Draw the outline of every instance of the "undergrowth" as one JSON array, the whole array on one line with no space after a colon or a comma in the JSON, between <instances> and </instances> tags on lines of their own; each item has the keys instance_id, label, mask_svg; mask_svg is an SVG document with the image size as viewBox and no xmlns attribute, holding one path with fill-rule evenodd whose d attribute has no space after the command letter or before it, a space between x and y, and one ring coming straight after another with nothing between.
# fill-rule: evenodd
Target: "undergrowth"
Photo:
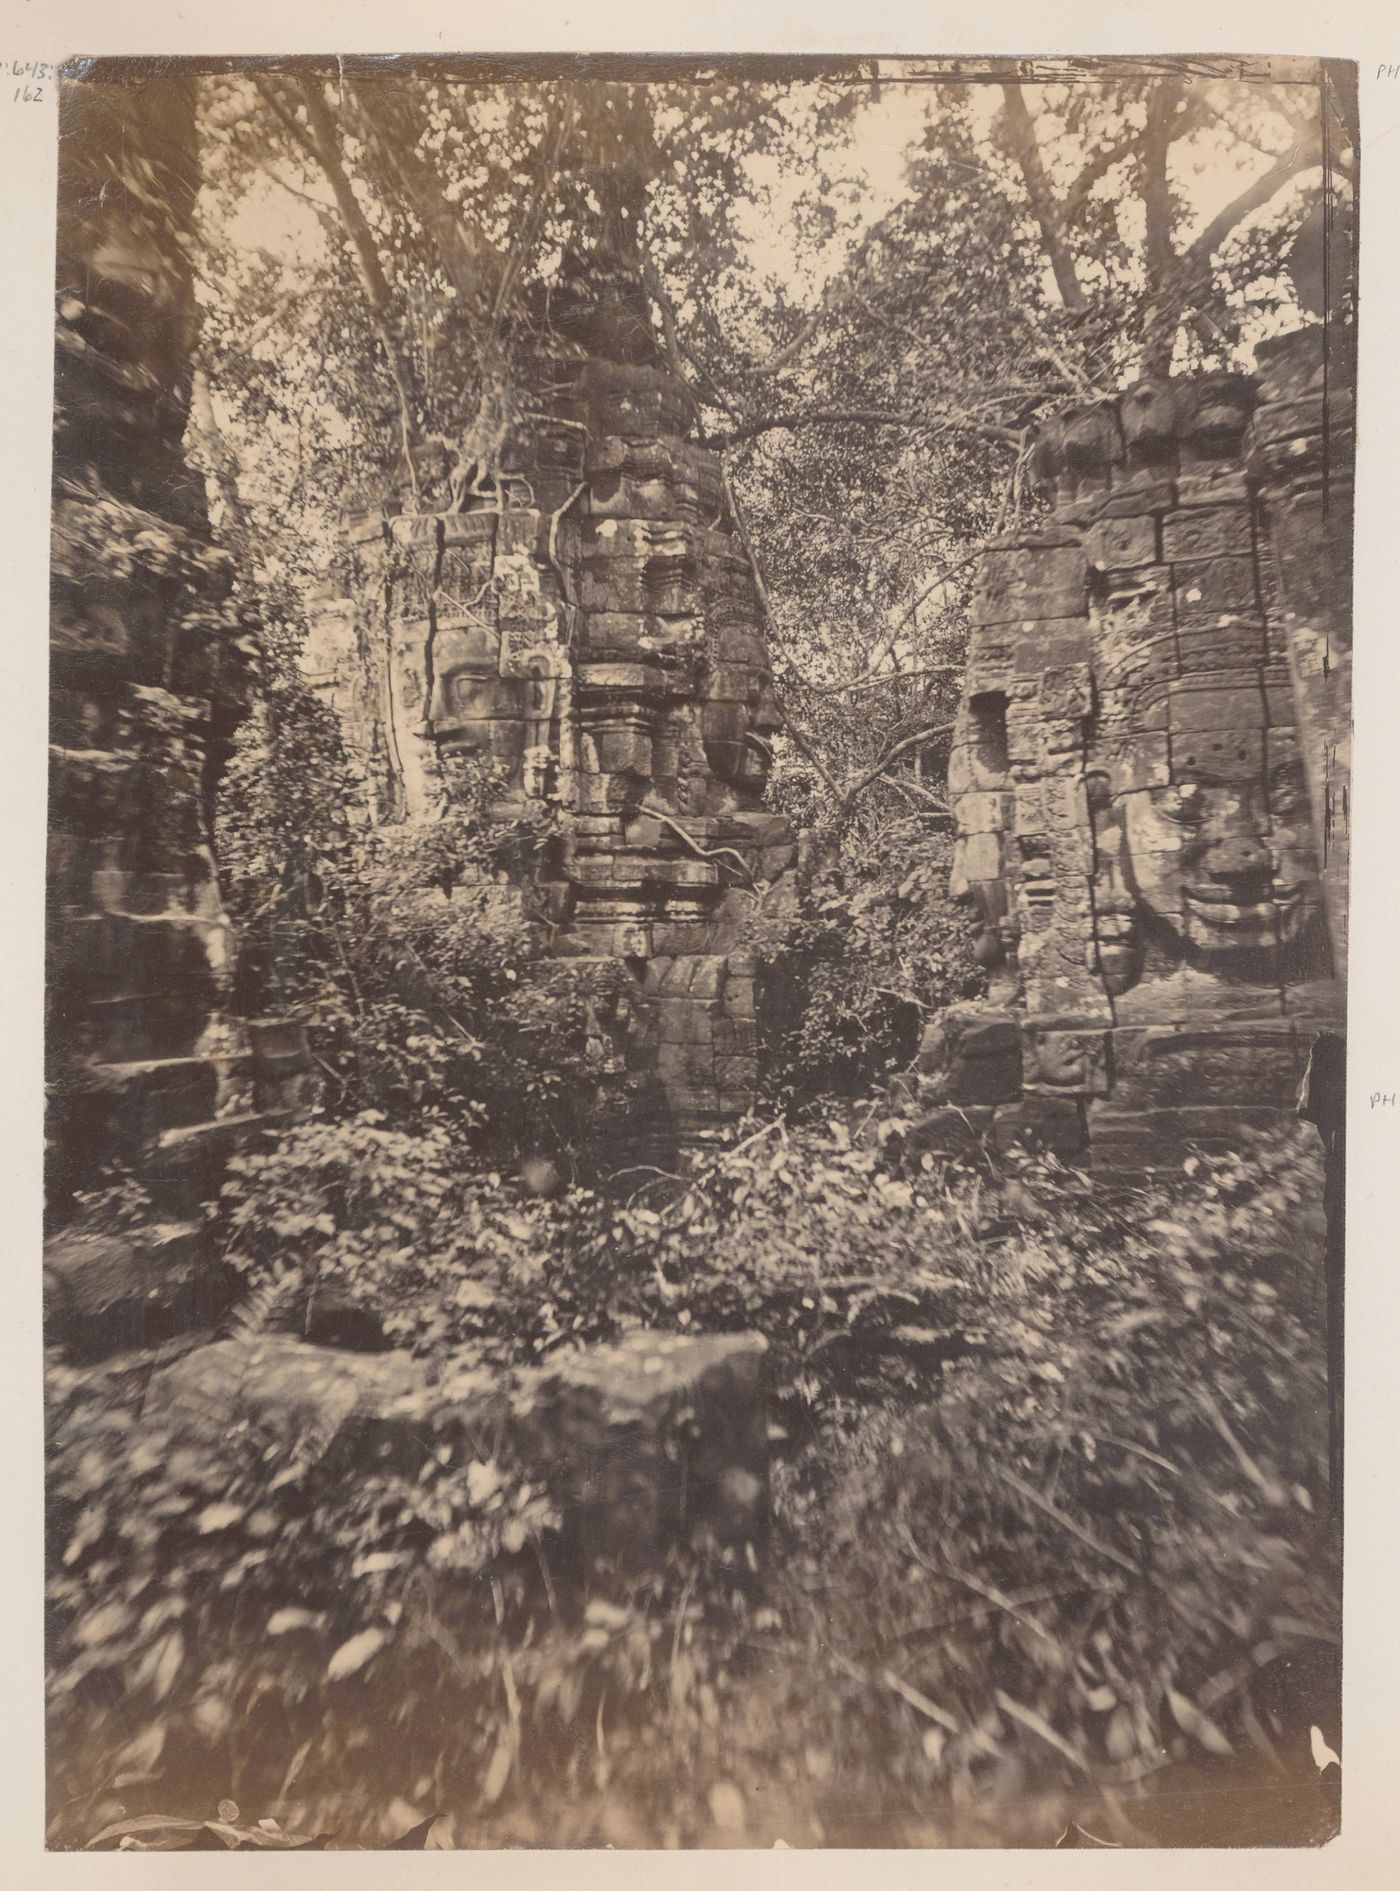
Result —
<instances>
[{"instance_id":1,"label":"undergrowth","mask_svg":"<svg viewBox=\"0 0 1400 1891\"><path fill-rule=\"evenodd\" d=\"M1224 1161L1197 1158L1171 1187L1117 1193L1046 1160L977 1171L906 1153L907 1120L884 1114L797 1131L773 1124L686 1182L656 1177L631 1197L529 1198L442 1137L396 1138L379 1124L305 1126L235 1171L223 1211L229 1254L263 1288L299 1270L357 1293L397 1341L498 1372L631 1327L761 1331L769 1340L778 1530L762 1585L679 1554L645 1583L582 1595L558 1581L556 1519L546 1498L486 1452L469 1459L425 1441L422 1465L374 1473L250 1436L199 1446L142 1418L140 1376L50 1369L50 1618L55 1789L51 1843L82 1843L124 1811L205 1812L190 1800L225 1793L276 1813L312 1805L364 1843L445 1809L444 1843L796 1843L1050 1842L1077 1821L1119 1843L1140 1840L1165 1777L1295 1779L1314 1723L1335 1734L1338 1584L1327 1488L1325 1368L1316 1312L1316 1174L1304 1133Z\"/></svg>"}]
</instances>

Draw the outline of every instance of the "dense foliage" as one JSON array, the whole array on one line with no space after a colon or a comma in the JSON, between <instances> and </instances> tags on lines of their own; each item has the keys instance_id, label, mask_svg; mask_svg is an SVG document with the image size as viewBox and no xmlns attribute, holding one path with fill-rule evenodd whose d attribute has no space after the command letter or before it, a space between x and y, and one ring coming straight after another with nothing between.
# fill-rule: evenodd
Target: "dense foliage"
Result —
<instances>
[{"instance_id":1,"label":"dense foliage","mask_svg":"<svg viewBox=\"0 0 1400 1891\"><path fill-rule=\"evenodd\" d=\"M241 944L240 1006L247 1012L291 1011L303 1022L324 1084L324 1107L336 1119L372 1108L425 1132L443 1121L471 1131L478 1162L528 1157L580 1159L597 1127L602 1102L625 1112L631 1083L611 1030L629 983L623 966L571 980L565 965L548 975L538 963L548 937L548 923L531 901L530 872L554 842L553 816L543 808L503 820L489 807L499 785L488 772L464 763L455 774L452 805L444 813L384 826L368 820L363 785L347 767L333 715L297 680L276 683L240 734L221 793L217 836L225 890Z\"/></svg>"},{"instance_id":2,"label":"dense foliage","mask_svg":"<svg viewBox=\"0 0 1400 1891\"><path fill-rule=\"evenodd\" d=\"M109 1744L122 1749L58 1828L69 1841L175 1789L305 1805L369 1838L445 1804L477 1807L457 1836L632 1831L631 1842L712 1832L743 1778L751 1832L839 1835L859 1805L893 1840L1056 1835L1071 1813L1130 1840L1163 1765L1215 1768L1222 1791L1249 1765L1289 1776L1310 1723L1335 1724L1336 1585L1326 1485L1325 1374L1316 1335L1312 1163L1301 1143L1198 1164L1173 1187L1118 1197L1049 1162L970 1172L918 1151L914 1120L867 1110L808 1132L771 1126L688 1184L655 1183L627 1201L575 1191L548 1203L463 1174L460 1149L363 1124L303 1131L232 1181L228 1229L243 1266L266 1282L294 1255L352 1282L402 1337L493 1373L632 1326L765 1332L772 1346L779 1537L760 1593L684 1562L641 1589L569 1601L548 1584L554 1514L504 1461L424 1447L420 1470L347 1473L318 1440L167 1438L137 1415L140 1387L51 1372L54 1686L77 1778ZM255 1294L241 1320L267 1316Z\"/></svg>"},{"instance_id":3,"label":"dense foliage","mask_svg":"<svg viewBox=\"0 0 1400 1891\"><path fill-rule=\"evenodd\" d=\"M811 871L800 874L794 897L780 914L757 910L745 939L760 961L766 1090L772 1101L793 1105L815 1104L823 1095L856 1095L912 1060L923 1026L938 1009L983 990L983 976L972 955L972 927L949 897L951 836L914 817L871 830L862 846L818 853Z\"/></svg>"},{"instance_id":4,"label":"dense foliage","mask_svg":"<svg viewBox=\"0 0 1400 1891\"><path fill-rule=\"evenodd\" d=\"M1260 1779L1295 1782L1309 1725L1335 1726L1338 1589L1317 1305L1316 1161L1302 1137L1206 1162L1152 1191L1115 1190L1050 1162L950 1163L883 1092L938 1009L981 988L961 917L948 903L947 733L958 697L973 563L989 535L1028 516L1027 427L1061 401L1117 388L1144 366L1233 364L1293 296L1282 262L1304 216L1315 134L1285 90L1136 76L1034 87L895 86L867 69L812 83L465 82L427 69L411 78L266 72L206 84L202 345L212 398L199 449L262 643L257 701L223 777L215 842L241 946L237 1007L303 1019L323 1087L309 1120L234 1159L210 1226L243 1291L232 1332L316 1336L330 1309L368 1343L435 1362L508 1396L518 1370L631 1329L761 1332L769 1341L778 1528L762 1582L679 1552L651 1582L587 1595L555 1583L556 1508L489 1440L473 1456L429 1431L413 1466L346 1464L329 1436L202 1435L142 1407L153 1367L49 1368L52 1841L167 1843L172 1828L130 1819L188 1813L200 1843L253 1847L264 1807L288 1831L382 1840L438 1828L449 1843L1052 1843L1069 1832L1210 1842L1153 1794L1164 1775L1213 1805ZM312 602L345 582L339 510L362 482L428 440L467 456L501 426L564 246L587 241L616 178L638 193L654 311L725 465L760 564L786 721L770 796L807 831L797 886L756 909L743 942L764 970L766 1090L760 1114L685 1176L645 1168L601 1179L635 1090L627 1063L627 978L550 963L529 869L558 843L552 813L499 819L489 776L464 771L445 816L389 823L299 669ZM898 143L898 179L878 198L863 169L873 125ZM127 1182L94 1207L116 1228L144 1208ZM1326 1836L1329 1806L1294 1791L1302 1837ZM1239 186L1213 215L1201 207L1211 165Z\"/></svg>"}]
</instances>

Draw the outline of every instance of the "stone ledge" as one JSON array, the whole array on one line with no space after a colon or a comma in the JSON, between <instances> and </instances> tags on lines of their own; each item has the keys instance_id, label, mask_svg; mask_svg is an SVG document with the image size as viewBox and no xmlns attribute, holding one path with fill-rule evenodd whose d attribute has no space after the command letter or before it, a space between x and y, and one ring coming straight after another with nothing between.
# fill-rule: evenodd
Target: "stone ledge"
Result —
<instances>
[{"instance_id":1,"label":"stone ledge","mask_svg":"<svg viewBox=\"0 0 1400 1891\"><path fill-rule=\"evenodd\" d=\"M706 1547L734 1559L763 1550L769 1527L767 1435L763 1387L764 1340L756 1334L691 1336L645 1331L509 1376L482 1371L463 1357L438 1363L415 1360L405 1353L365 1354L325 1348L274 1335L218 1341L189 1354L153 1376L144 1408L148 1421L170 1423L187 1439L217 1445L245 1428L309 1453L347 1479L389 1469L413 1476L428 1454L446 1445L476 1457L504 1460L550 1490L564 1517L565 1576L581 1578L600 1568L634 1576L655 1569L673 1546Z\"/></svg>"}]
</instances>

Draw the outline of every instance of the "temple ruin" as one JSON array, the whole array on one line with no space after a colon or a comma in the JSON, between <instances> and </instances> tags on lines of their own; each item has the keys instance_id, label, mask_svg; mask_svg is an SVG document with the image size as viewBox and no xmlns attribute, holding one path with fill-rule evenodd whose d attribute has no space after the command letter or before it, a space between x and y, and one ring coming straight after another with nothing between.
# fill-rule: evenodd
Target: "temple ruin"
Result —
<instances>
[{"instance_id":1,"label":"temple ruin","mask_svg":"<svg viewBox=\"0 0 1400 1891\"><path fill-rule=\"evenodd\" d=\"M999 539L985 553L948 781L958 832L954 892L974 908L990 997L949 1012L927 1032L913 1089L932 1110L923 1135L1025 1141L1129 1175L1180 1164L1185 1147L1230 1148L1244 1129L1293 1113L1314 1040L1342 1030L1349 794L1350 395L1325 360L1321 327L1261 346L1259 373L1140 382L1114 399L1070 409L1044 427L1035 455L1053 504L1044 527Z\"/></svg>"},{"instance_id":2,"label":"temple ruin","mask_svg":"<svg viewBox=\"0 0 1400 1891\"><path fill-rule=\"evenodd\" d=\"M198 178L193 83L163 76L121 83L65 82L60 146L52 592L46 1065L49 1088L47 1307L52 1328L75 1350L142 1344L210 1319L218 1294L199 1212L233 1147L302 1108L311 1094L305 1046L297 1023L230 1015L235 943L220 895L209 838L214 787L249 694L257 643L235 604L233 561L211 541L202 480L183 458L196 312L187 250ZM88 1237L79 1197L102 1186L113 1164L138 1179L147 1204L127 1236Z\"/></svg>"},{"instance_id":3,"label":"temple ruin","mask_svg":"<svg viewBox=\"0 0 1400 1891\"><path fill-rule=\"evenodd\" d=\"M793 869L797 845L788 821L762 807L777 719L761 604L746 547L728 501L719 455L694 441L695 401L653 328L625 175L600 180L607 208L598 242L569 254L545 304L524 384L503 398L498 436L473 460L443 444L426 449L346 525L354 570L354 601L326 598L311 631L306 676L334 708L387 813L422 814L451 804L456 770L477 761L501 781L500 815L549 809L558 841L528 872L520 896L541 934L539 978L605 988L602 972L623 960L632 974L623 1020L607 1019L609 1032L648 1073L654 1095L647 1115L660 1142L692 1141L744 1114L758 1094L753 957L738 948L742 925L758 898Z\"/></svg>"}]
</instances>

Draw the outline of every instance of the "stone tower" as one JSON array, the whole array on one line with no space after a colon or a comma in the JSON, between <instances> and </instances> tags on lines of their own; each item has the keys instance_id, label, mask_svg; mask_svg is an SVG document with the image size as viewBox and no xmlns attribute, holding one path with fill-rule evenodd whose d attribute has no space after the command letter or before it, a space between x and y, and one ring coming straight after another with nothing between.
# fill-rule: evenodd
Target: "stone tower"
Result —
<instances>
[{"instance_id":1,"label":"stone tower","mask_svg":"<svg viewBox=\"0 0 1400 1891\"><path fill-rule=\"evenodd\" d=\"M1350 648L1350 398L1335 382L1324 402L1320 330L1306 330L1261 350L1261 373L1141 382L1113 400L1069 410L1045 428L1036 456L1054 504L1045 527L998 541L985 555L949 776L958 833L954 891L974 906L992 991L988 1003L954 1009L929 1031L915 1086L958 1136L983 1132L1002 1145L1020 1138L1133 1175L1179 1165L1186 1147L1231 1147L1242 1127L1292 1114L1314 1038L1343 1029Z\"/></svg>"},{"instance_id":2,"label":"stone tower","mask_svg":"<svg viewBox=\"0 0 1400 1891\"><path fill-rule=\"evenodd\" d=\"M796 845L787 821L761 807L777 716L755 577L728 507L718 456L693 439L696 403L653 328L637 235L637 183L614 171L597 178L604 209L598 239L566 256L560 277L532 308L536 331L504 408L496 456L470 463L439 446L414 455L415 471L347 522L355 566L355 607L329 602L312 632L307 676L340 713L350 746L391 788L379 798L388 812L430 813L452 801L454 772L468 758L488 763L504 785L499 811L551 810L556 841L519 890L541 929L540 980L605 984L604 973L627 966L631 1054L651 1091L650 1126L660 1141L691 1140L745 1112L757 1094L753 959L736 948L745 916L792 869Z\"/></svg>"},{"instance_id":3,"label":"stone tower","mask_svg":"<svg viewBox=\"0 0 1400 1891\"><path fill-rule=\"evenodd\" d=\"M201 483L182 459L195 314L187 247L197 181L193 83L122 61L104 69L85 61L83 77L65 77L61 88L51 642L51 759L46 1060L49 1084L47 1304L53 1337L81 1349L138 1343L203 1320L210 1308L210 1277L197 1212L231 1146L304 1102L309 1081L299 1028L278 1022L245 1023L226 1015L233 947L208 841L212 791L244 704L252 645L232 601L232 566L211 542ZM114 1171L134 1173L151 1198L153 1218L121 1236L88 1232L73 1200Z\"/></svg>"}]
</instances>

